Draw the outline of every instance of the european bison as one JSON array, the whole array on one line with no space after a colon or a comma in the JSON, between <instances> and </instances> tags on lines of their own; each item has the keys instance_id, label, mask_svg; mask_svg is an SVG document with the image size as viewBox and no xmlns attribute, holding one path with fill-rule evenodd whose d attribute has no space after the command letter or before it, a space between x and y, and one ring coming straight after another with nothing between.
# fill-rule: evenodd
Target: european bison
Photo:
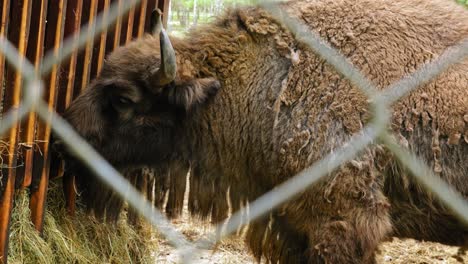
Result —
<instances>
[{"instance_id":1,"label":"european bison","mask_svg":"<svg viewBox=\"0 0 468 264\"><path fill-rule=\"evenodd\" d=\"M218 220L228 216L227 192L233 212L293 176L345 143L371 119L367 97L319 56L302 43L264 10L255 6L231 10L211 24L194 30L185 38L170 38L162 31L160 37L148 35L114 51L107 59L101 73L67 110L65 117L109 162L121 169L149 166L167 172L169 167L190 165L192 170L190 200L192 213ZM381 241L390 236L409 237L459 245L467 242L468 228L453 216L450 211L414 180L385 147L377 143L318 183L272 212L270 216L252 223L247 233L247 241L256 257L282 263L373 263L375 250ZM304 23L342 53L375 84L382 89L438 57L443 51L468 37L468 11L447 0L299 0L281 4L281 9ZM466 59L393 105L391 129L404 145L424 159L435 172L467 198L468 192L468 61ZM101 190L92 178L78 172L81 188L87 190L87 199L94 203ZM69 170L84 170L68 156L66 163Z\"/></svg>"}]
</instances>

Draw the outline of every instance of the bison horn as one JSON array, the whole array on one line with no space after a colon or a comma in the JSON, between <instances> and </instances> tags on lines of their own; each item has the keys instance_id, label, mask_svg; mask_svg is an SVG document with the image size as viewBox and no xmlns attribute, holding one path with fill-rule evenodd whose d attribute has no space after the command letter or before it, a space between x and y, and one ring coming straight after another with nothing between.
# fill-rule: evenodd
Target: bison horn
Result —
<instances>
[{"instance_id":1,"label":"bison horn","mask_svg":"<svg viewBox=\"0 0 468 264\"><path fill-rule=\"evenodd\" d=\"M151 74L150 81L152 85L156 85L160 86L165 85L171 82L175 79L177 69L176 66L176 61L175 52L173 48L169 38L162 25L161 18L161 12L159 9L155 9L152 13L151 20L152 33L155 35L159 33L160 41L160 48L161 64L159 69L155 72Z\"/></svg>"}]
</instances>

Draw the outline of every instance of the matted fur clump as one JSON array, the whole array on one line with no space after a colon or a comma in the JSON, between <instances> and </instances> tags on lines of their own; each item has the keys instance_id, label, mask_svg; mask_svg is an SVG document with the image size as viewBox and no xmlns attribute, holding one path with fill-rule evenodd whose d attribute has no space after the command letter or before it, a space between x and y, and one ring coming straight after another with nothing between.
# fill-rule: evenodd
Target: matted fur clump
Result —
<instances>
[{"instance_id":1,"label":"matted fur clump","mask_svg":"<svg viewBox=\"0 0 468 264\"><path fill-rule=\"evenodd\" d=\"M30 213L28 205L28 195L26 191L18 192L12 217L9 247L9 263L40 263L44 264L69 263L155 263L154 254L158 247L155 233L145 226L137 230L133 226L128 224L125 217L121 217L115 224L105 223L86 213L79 207L74 217L70 217L65 210L61 185L52 182L49 191L45 221L43 239L34 228L30 219Z\"/></svg>"}]
</instances>

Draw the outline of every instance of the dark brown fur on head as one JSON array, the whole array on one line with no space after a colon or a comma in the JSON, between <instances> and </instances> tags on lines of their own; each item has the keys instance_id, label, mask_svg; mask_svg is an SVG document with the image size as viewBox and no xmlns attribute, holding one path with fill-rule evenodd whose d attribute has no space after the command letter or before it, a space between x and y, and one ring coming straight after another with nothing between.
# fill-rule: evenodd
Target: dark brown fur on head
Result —
<instances>
[{"instance_id":1,"label":"dark brown fur on head","mask_svg":"<svg viewBox=\"0 0 468 264\"><path fill-rule=\"evenodd\" d=\"M107 59L101 73L90 85L74 102L64 115L65 119L73 125L83 137L89 141L107 160L117 167L128 166L150 165L168 159L173 152L177 141L177 129L188 115L201 105L220 88L220 84L216 79L207 77L203 78L178 78L163 86L148 82L148 72L152 69L159 67L159 49L156 38L149 36L153 41L146 41L143 46L141 41L117 50Z\"/></svg>"},{"instance_id":2,"label":"dark brown fur on head","mask_svg":"<svg viewBox=\"0 0 468 264\"><path fill-rule=\"evenodd\" d=\"M150 75L160 67L160 51L159 38L148 34L144 39L118 49L107 58L101 73L65 112L64 117L104 158L131 178L138 174L138 168L144 166L162 166L160 164L182 159L177 148L184 140L179 131L187 118L195 113L220 87L220 82L212 77L196 75L190 76L185 74L164 85L159 84L157 79ZM54 147L61 152L65 162L65 169L77 175L77 181L89 208L99 216L106 215L108 219L115 219L121 207L122 203L115 194L98 181L96 182L87 169L64 149L58 140ZM105 210L109 203L115 208Z\"/></svg>"}]
</instances>

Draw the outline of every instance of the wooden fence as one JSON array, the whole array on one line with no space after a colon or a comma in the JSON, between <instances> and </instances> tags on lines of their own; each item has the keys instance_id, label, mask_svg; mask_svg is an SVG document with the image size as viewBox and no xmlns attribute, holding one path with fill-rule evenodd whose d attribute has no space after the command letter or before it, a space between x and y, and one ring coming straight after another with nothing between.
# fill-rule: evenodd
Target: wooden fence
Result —
<instances>
[{"instance_id":1,"label":"wooden fence","mask_svg":"<svg viewBox=\"0 0 468 264\"><path fill-rule=\"evenodd\" d=\"M42 232L44 213L44 204L47 192L48 180L61 176L60 161L51 156L49 149L49 141L51 133L50 126L37 118L35 113L31 112L19 122L15 123L6 133L2 134L0 143L1 153L0 200L0 263L6 263L7 255L10 217L16 188L30 188L30 199L31 219L38 231ZM115 4L121 7L125 0L0 0L0 36L7 39L17 48L18 52L33 64L38 72L44 56L47 52L60 50L64 39L76 36L83 26L94 21L99 13L109 10L110 6ZM125 15L118 18L116 23L87 43L84 48L73 52L71 56L59 65L55 65L50 73L44 79L44 100L59 113L63 112L71 102L99 72L102 67L105 56L115 48L143 35L149 29L149 18L153 9L157 7L167 15L169 0L142 0ZM18 109L21 102L24 76L6 62L4 54L0 54L0 98L1 102L0 113L2 120L10 110ZM69 210L74 211L74 179L70 177L63 177L65 194ZM167 16L164 16L164 23L167 24Z\"/></svg>"}]
</instances>

